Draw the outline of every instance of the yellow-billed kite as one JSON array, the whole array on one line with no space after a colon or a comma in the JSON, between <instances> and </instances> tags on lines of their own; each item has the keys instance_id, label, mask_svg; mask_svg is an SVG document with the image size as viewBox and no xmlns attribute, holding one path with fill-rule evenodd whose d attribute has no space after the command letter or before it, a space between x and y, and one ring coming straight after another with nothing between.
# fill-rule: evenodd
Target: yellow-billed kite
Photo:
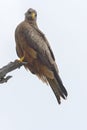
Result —
<instances>
[{"instance_id":1,"label":"yellow-billed kite","mask_svg":"<svg viewBox=\"0 0 87 130\"><path fill-rule=\"evenodd\" d=\"M32 73L38 76L43 82L48 83L51 87L56 97L59 104L61 103L61 99L60 98L61 96L64 100L67 96L67 92L63 84L59 75L58 69L56 64L54 55L48 41L45 36L39 29L36 22L37 17L37 13L34 9L30 8L25 14L25 20L18 25L15 32L16 48L17 54L23 62L24 61L28 63L25 66L25 68L29 69Z\"/></svg>"}]
</instances>

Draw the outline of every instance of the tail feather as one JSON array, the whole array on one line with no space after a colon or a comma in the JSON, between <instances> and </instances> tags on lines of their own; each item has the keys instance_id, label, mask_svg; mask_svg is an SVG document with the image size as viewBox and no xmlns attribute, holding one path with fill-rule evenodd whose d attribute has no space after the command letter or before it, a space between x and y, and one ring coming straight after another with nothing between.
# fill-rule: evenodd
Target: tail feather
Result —
<instances>
[{"instance_id":1,"label":"tail feather","mask_svg":"<svg viewBox=\"0 0 87 130\"><path fill-rule=\"evenodd\" d=\"M57 81L59 85L61 90L65 96L66 98L68 94L66 89L65 88L59 75L57 71L55 70L54 69L54 74Z\"/></svg>"},{"instance_id":2,"label":"tail feather","mask_svg":"<svg viewBox=\"0 0 87 130\"><path fill-rule=\"evenodd\" d=\"M56 85L54 81L55 80L49 79L48 80L48 81L56 97L59 104L61 103L60 96L60 94Z\"/></svg>"},{"instance_id":3,"label":"tail feather","mask_svg":"<svg viewBox=\"0 0 87 130\"><path fill-rule=\"evenodd\" d=\"M66 90L65 87L64 87L62 82L58 74L57 73L57 78L54 77L54 79L51 79L47 78L48 81L50 86L51 86L52 89L56 97L59 104L61 103L61 97L64 99L66 99L67 95L68 95Z\"/></svg>"}]
</instances>

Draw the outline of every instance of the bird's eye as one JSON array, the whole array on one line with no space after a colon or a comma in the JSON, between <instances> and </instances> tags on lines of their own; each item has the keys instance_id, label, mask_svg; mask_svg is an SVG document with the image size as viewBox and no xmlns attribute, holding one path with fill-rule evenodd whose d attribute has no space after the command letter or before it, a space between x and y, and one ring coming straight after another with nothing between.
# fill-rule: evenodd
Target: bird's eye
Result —
<instances>
[{"instance_id":1,"label":"bird's eye","mask_svg":"<svg viewBox=\"0 0 87 130\"><path fill-rule=\"evenodd\" d=\"M33 12L29 11L27 12L30 14Z\"/></svg>"}]
</instances>

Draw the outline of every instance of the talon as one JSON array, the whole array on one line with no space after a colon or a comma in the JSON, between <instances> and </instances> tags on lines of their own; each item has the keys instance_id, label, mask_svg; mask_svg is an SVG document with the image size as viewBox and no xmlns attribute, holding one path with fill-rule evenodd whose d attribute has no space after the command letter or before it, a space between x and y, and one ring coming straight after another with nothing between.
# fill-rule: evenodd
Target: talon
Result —
<instances>
[{"instance_id":1,"label":"talon","mask_svg":"<svg viewBox=\"0 0 87 130\"><path fill-rule=\"evenodd\" d=\"M19 62L23 62L24 58L24 56L19 59L18 60Z\"/></svg>"}]
</instances>

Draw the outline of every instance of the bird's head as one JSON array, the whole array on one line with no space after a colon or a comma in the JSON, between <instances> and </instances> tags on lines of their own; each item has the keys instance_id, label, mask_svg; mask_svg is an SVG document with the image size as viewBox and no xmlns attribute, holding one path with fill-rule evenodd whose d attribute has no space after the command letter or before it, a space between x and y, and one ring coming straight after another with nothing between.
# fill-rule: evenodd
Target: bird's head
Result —
<instances>
[{"instance_id":1,"label":"bird's head","mask_svg":"<svg viewBox=\"0 0 87 130\"><path fill-rule=\"evenodd\" d=\"M30 8L30 10L29 8L25 14L25 19L29 21L36 21L37 15L37 13L34 9Z\"/></svg>"}]
</instances>

